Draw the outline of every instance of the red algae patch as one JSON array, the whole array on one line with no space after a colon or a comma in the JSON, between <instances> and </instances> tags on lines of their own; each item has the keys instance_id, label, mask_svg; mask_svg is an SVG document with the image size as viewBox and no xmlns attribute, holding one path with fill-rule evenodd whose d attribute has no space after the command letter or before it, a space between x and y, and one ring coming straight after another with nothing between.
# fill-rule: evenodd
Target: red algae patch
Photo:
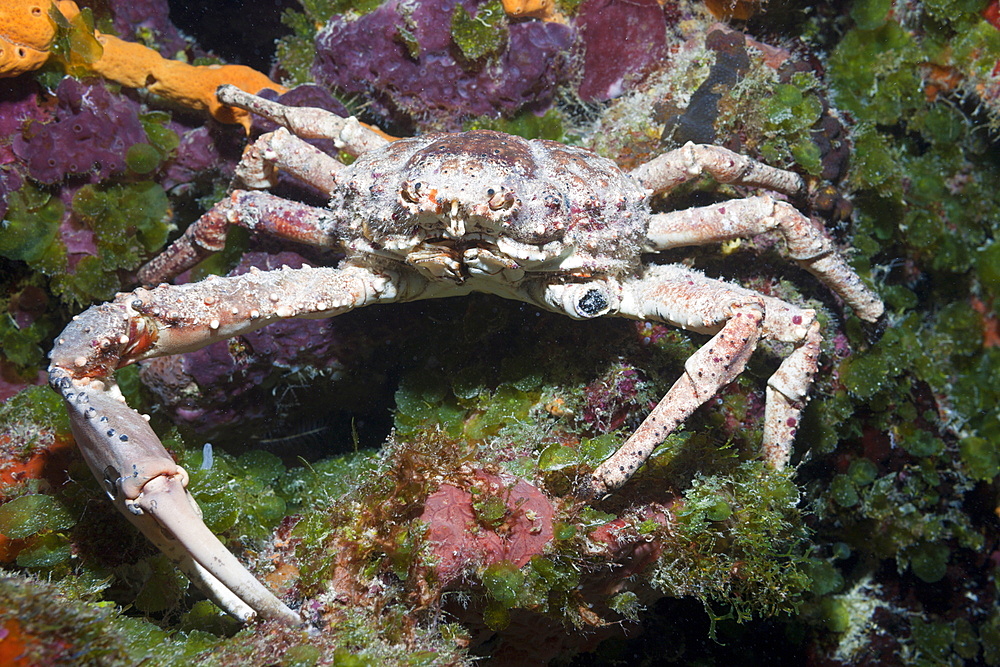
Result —
<instances>
[{"instance_id":1,"label":"red algae patch","mask_svg":"<svg viewBox=\"0 0 1000 667\"><path fill-rule=\"evenodd\" d=\"M450 483L444 483L428 497L420 519L429 525L428 540L438 561L437 570L442 582L446 584L457 579L471 566L487 566L507 560L520 569L534 556L540 555L553 537L553 508L547 497L533 485L506 475L495 475L479 470L474 473L465 489Z\"/></svg>"}]
</instances>

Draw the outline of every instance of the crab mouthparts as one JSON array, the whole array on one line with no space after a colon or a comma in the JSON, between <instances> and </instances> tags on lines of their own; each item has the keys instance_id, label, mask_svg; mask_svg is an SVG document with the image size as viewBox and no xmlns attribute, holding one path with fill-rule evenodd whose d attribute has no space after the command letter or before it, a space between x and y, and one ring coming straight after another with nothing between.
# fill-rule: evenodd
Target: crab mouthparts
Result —
<instances>
[{"instance_id":1,"label":"crab mouthparts","mask_svg":"<svg viewBox=\"0 0 1000 667\"><path fill-rule=\"evenodd\" d=\"M433 249L439 253L445 253L460 259L468 250L476 250L502 254L498 248L498 239L487 234L475 232L467 234L464 230L460 236L452 236L452 230L443 230L440 236L426 236L416 245L414 249Z\"/></svg>"},{"instance_id":2,"label":"crab mouthparts","mask_svg":"<svg viewBox=\"0 0 1000 667\"><path fill-rule=\"evenodd\" d=\"M444 231L444 237L457 240L465 236L466 232L466 222L459 209L459 204L457 200L452 200L450 211L446 219L447 225Z\"/></svg>"}]
</instances>

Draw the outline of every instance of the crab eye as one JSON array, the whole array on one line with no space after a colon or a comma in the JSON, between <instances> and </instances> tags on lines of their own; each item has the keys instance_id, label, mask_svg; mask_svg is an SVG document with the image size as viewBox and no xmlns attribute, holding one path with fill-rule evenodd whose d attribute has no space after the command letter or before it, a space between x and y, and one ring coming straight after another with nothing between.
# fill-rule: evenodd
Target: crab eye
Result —
<instances>
[{"instance_id":1,"label":"crab eye","mask_svg":"<svg viewBox=\"0 0 1000 667\"><path fill-rule=\"evenodd\" d=\"M410 203L418 203L420 192L423 187L423 183L418 181L419 182L404 182L400 191L400 195L403 200Z\"/></svg>"},{"instance_id":2,"label":"crab eye","mask_svg":"<svg viewBox=\"0 0 1000 667\"><path fill-rule=\"evenodd\" d=\"M509 209L513 207L515 202L515 198L512 192L507 191L507 192L498 193L492 188L486 191L490 198L488 204L490 209L496 211Z\"/></svg>"}]
</instances>

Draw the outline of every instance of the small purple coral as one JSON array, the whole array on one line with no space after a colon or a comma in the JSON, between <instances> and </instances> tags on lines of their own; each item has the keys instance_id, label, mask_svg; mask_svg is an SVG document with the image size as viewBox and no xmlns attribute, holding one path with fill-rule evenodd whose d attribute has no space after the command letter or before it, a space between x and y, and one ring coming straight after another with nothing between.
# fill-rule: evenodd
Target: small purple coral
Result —
<instances>
[{"instance_id":1,"label":"small purple coral","mask_svg":"<svg viewBox=\"0 0 1000 667\"><path fill-rule=\"evenodd\" d=\"M126 152L132 145L149 142L138 116L141 105L124 97L112 95L101 83L85 83L66 76L56 89L57 107L54 113L55 121L47 123L32 122L25 125L13 141L13 151L26 164L31 178L46 184L56 184L68 175L89 174L89 182L96 183L126 169L125 158Z\"/></svg>"},{"instance_id":2,"label":"small purple coral","mask_svg":"<svg viewBox=\"0 0 1000 667\"><path fill-rule=\"evenodd\" d=\"M412 4L390 0L372 12L355 20L335 15L317 37L313 74L317 82L347 94L360 94L370 101L372 110L405 131L417 126L426 129L458 130L463 119L472 116L510 116L523 110L542 111L551 105L557 87L571 77L569 51L575 40L572 28L556 23L535 21L511 24L506 46L498 54L473 60L466 59L453 41L451 31L453 13L459 4L473 17L488 3L478 0L433 0Z\"/></svg>"},{"instance_id":3,"label":"small purple coral","mask_svg":"<svg viewBox=\"0 0 1000 667\"><path fill-rule=\"evenodd\" d=\"M18 134L22 125L28 120L37 121L47 118L47 114L38 105L37 100L38 86L34 81L26 77L0 80L0 137L13 137ZM0 139L0 219L7 215L9 195L22 187L23 180L19 165L20 161L13 151L8 140Z\"/></svg>"}]
</instances>

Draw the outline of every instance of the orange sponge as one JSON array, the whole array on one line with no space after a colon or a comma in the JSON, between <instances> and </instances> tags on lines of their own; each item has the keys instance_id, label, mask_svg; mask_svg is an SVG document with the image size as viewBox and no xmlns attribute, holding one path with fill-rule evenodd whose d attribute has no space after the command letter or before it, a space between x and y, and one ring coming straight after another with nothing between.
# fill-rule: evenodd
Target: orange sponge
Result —
<instances>
[{"instance_id":1,"label":"orange sponge","mask_svg":"<svg viewBox=\"0 0 1000 667\"><path fill-rule=\"evenodd\" d=\"M5 0L0 6L0 76L15 76L38 68L49 58L49 52L56 35L56 24L48 14L53 0Z\"/></svg>"},{"instance_id":2,"label":"orange sponge","mask_svg":"<svg viewBox=\"0 0 1000 667\"><path fill-rule=\"evenodd\" d=\"M264 74L243 65L221 65L195 66L179 61L164 59L155 51L139 44L125 41L109 35L98 34L97 39L104 49L102 57L91 65L95 73L129 87L146 88L151 92L189 107L208 110L218 121L229 123L239 123L249 128L249 112L221 104L214 93L221 84L229 83L253 94L267 87L283 94L287 89L273 82Z\"/></svg>"},{"instance_id":3,"label":"orange sponge","mask_svg":"<svg viewBox=\"0 0 1000 667\"><path fill-rule=\"evenodd\" d=\"M556 9L555 4L555 0L501 0L505 13L512 18L537 18L549 21L555 21L564 22L565 20Z\"/></svg>"},{"instance_id":4,"label":"orange sponge","mask_svg":"<svg viewBox=\"0 0 1000 667\"><path fill-rule=\"evenodd\" d=\"M267 87L283 94L288 89L271 81L267 76L248 67L237 65L223 65L195 66L179 61L165 59L155 51L139 44L94 31L93 38L86 34L87 51L82 57L74 51L72 38L69 55L62 58L72 74L80 74L90 72L129 87L146 88L151 92L189 107L206 110L219 121L240 124L249 129L250 119L248 112L223 105L216 99L215 90L220 84L229 83L253 94ZM41 67L51 56L61 28L80 29L80 10L71 0L5 0L0 5L0 77L16 76Z\"/></svg>"}]
</instances>

